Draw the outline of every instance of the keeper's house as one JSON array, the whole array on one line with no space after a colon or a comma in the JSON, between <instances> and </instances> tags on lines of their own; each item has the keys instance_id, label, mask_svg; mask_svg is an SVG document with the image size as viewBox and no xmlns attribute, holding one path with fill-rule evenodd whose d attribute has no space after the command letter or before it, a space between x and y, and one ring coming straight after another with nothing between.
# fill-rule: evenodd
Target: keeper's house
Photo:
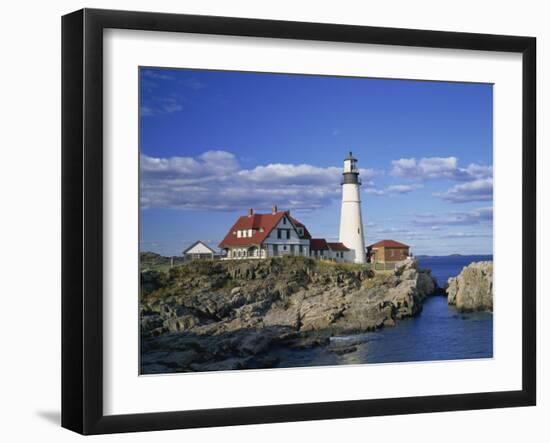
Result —
<instances>
[{"instance_id":1,"label":"keeper's house","mask_svg":"<svg viewBox=\"0 0 550 443\"><path fill-rule=\"evenodd\" d=\"M410 247L407 245L394 240L382 240L367 247L367 255L371 263L389 263L398 262L406 259L410 254Z\"/></svg>"},{"instance_id":2,"label":"keeper's house","mask_svg":"<svg viewBox=\"0 0 550 443\"><path fill-rule=\"evenodd\" d=\"M263 258L287 255L310 256L310 241L311 237L305 226L291 216L289 211L278 211L277 206L273 206L271 214L256 214L250 208L247 215L239 217L235 224L231 228L219 246L225 253L225 257L229 259L258 258Z\"/></svg>"}]
</instances>

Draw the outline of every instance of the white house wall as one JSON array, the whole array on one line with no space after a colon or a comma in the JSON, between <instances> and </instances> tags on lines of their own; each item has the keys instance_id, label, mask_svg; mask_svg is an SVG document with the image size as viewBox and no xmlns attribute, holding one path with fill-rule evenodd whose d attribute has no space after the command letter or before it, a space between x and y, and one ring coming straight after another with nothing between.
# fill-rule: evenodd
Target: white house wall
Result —
<instances>
[{"instance_id":1,"label":"white house wall","mask_svg":"<svg viewBox=\"0 0 550 443\"><path fill-rule=\"evenodd\" d=\"M268 247L269 256L274 256L274 245L278 245L278 255L295 255L309 256L309 239L301 239L298 235L293 226L288 218L284 217L279 222L275 228L270 233L264 241L264 245ZM282 238L278 239L277 229L290 229L290 238L286 239L286 232L282 233ZM295 247L294 253L292 254L291 249L292 244ZM299 255L299 246L302 245L302 253ZM286 218L286 224L283 222Z\"/></svg>"},{"instance_id":2,"label":"white house wall","mask_svg":"<svg viewBox=\"0 0 550 443\"><path fill-rule=\"evenodd\" d=\"M186 254L211 254L212 250L202 243L199 243L195 245L190 249L186 251Z\"/></svg>"}]
</instances>

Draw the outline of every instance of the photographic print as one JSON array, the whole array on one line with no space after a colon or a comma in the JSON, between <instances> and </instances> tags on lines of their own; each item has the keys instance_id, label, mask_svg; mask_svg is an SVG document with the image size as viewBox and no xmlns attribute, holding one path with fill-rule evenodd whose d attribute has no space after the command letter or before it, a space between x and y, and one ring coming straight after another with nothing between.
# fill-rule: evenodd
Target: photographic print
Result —
<instances>
[{"instance_id":1,"label":"photographic print","mask_svg":"<svg viewBox=\"0 0 550 443\"><path fill-rule=\"evenodd\" d=\"M139 296L140 374L150 374L325 366L493 358L493 84L293 74L139 67L140 245L140 291Z\"/></svg>"}]
</instances>

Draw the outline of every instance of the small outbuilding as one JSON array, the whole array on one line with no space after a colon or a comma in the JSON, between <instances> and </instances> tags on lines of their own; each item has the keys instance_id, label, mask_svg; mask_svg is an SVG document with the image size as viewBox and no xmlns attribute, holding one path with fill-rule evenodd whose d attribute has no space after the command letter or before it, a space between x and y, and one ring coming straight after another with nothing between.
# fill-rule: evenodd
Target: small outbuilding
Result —
<instances>
[{"instance_id":1,"label":"small outbuilding","mask_svg":"<svg viewBox=\"0 0 550 443\"><path fill-rule=\"evenodd\" d=\"M328 244L325 239L313 239L313 237L310 241L310 256L314 258L321 259L326 259L330 258L329 249Z\"/></svg>"},{"instance_id":2,"label":"small outbuilding","mask_svg":"<svg viewBox=\"0 0 550 443\"><path fill-rule=\"evenodd\" d=\"M330 260L340 262L351 261L350 254L350 249L340 242L328 242L324 239L310 239L310 256L317 259Z\"/></svg>"},{"instance_id":3,"label":"small outbuilding","mask_svg":"<svg viewBox=\"0 0 550 443\"><path fill-rule=\"evenodd\" d=\"M410 253L410 247L407 245L394 240L381 240L367 247L367 255L371 263L389 263L402 261L409 257Z\"/></svg>"},{"instance_id":4,"label":"small outbuilding","mask_svg":"<svg viewBox=\"0 0 550 443\"><path fill-rule=\"evenodd\" d=\"M333 261L342 262L350 262L353 260L350 256L350 249L346 247L343 243L339 242L327 242L330 252L330 257Z\"/></svg>"},{"instance_id":5,"label":"small outbuilding","mask_svg":"<svg viewBox=\"0 0 550 443\"><path fill-rule=\"evenodd\" d=\"M198 240L183 251L183 255L186 261L189 260L197 260L214 259L215 255L216 255L216 251L203 242Z\"/></svg>"}]
</instances>

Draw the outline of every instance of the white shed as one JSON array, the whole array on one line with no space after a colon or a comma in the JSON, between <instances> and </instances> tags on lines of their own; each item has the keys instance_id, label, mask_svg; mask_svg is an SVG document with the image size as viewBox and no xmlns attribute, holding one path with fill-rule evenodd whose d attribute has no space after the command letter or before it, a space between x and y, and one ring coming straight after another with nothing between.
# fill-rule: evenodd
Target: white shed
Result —
<instances>
[{"instance_id":1,"label":"white shed","mask_svg":"<svg viewBox=\"0 0 550 443\"><path fill-rule=\"evenodd\" d=\"M198 240L182 252L186 260L196 260L213 259L216 253L216 251L211 248L206 244L202 241Z\"/></svg>"}]
</instances>

